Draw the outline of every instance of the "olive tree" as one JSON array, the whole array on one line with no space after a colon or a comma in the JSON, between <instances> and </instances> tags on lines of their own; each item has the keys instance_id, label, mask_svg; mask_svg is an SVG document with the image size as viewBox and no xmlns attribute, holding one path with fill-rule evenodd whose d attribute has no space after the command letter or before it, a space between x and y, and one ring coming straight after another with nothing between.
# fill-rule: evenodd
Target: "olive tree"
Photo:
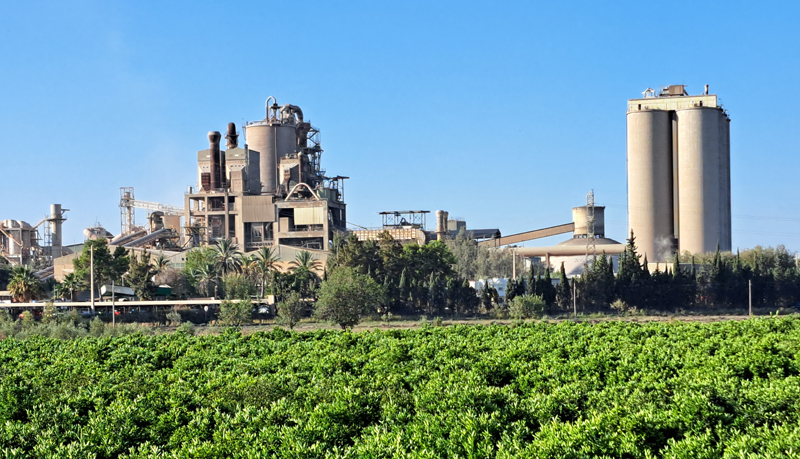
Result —
<instances>
[{"instance_id":1,"label":"olive tree","mask_svg":"<svg viewBox=\"0 0 800 459\"><path fill-rule=\"evenodd\" d=\"M321 284L314 312L316 317L338 324L344 329L359 324L362 314L366 314L377 310L384 300L384 288L373 280L369 275L359 274L351 267L339 266L332 269L326 281Z\"/></svg>"},{"instance_id":2,"label":"olive tree","mask_svg":"<svg viewBox=\"0 0 800 459\"><path fill-rule=\"evenodd\" d=\"M306 305L299 292L292 292L281 302L277 304L277 316L276 320L279 324L287 326L291 329L301 320L306 309Z\"/></svg>"}]
</instances>

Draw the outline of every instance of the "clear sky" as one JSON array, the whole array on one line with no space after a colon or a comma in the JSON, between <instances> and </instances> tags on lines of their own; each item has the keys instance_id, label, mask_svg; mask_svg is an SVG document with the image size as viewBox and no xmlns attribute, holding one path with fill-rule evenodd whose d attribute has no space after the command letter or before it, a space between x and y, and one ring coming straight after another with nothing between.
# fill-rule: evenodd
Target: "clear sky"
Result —
<instances>
[{"instance_id":1,"label":"clear sky","mask_svg":"<svg viewBox=\"0 0 800 459\"><path fill-rule=\"evenodd\" d=\"M207 148L207 131L264 117L264 101L272 94L280 104L296 104L322 133L323 165L330 175L350 175L346 188L349 222L364 226L379 226L378 211L406 209L445 210L466 220L471 228L500 228L505 235L570 222L571 207L584 204L587 191L594 189L598 205L606 205L607 236L623 241L626 228L625 119L626 99L640 97L644 88L686 83L691 94L701 93L704 83L719 97L731 115L733 247L782 244L800 251L800 206L796 190L800 159L800 115L793 106L800 67L799 2L463 2L313 2L178 2L55 1L51 2L8 2L0 16L0 124L7 138L0 147L0 218L38 222L55 202L68 209L64 243L81 242L83 229L98 221L114 234L119 233L119 186L134 186L137 199L182 205L185 188L196 183L196 151ZM528 245L556 243L568 235Z\"/></svg>"}]
</instances>

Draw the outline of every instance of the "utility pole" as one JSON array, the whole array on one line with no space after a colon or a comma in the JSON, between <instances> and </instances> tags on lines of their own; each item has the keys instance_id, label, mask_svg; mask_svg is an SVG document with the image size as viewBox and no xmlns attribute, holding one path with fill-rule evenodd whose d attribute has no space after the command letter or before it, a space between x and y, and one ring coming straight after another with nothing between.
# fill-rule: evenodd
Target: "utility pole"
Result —
<instances>
[{"instance_id":1,"label":"utility pole","mask_svg":"<svg viewBox=\"0 0 800 459\"><path fill-rule=\"evenodd\" d=\"M112 326L115 327L115 282L112 278Z\"/></svg>"},{"instance_id":2,"label":"utility pole","mask_svg":"<svg viewBox=\"0 0 800 459\"><path fill-rule=\"evenodd\" d=\"M749 278L748 282L749 306L749 315L752 319L753 312L752 311L752 282Z\"/></svg>"},{"instance_id":3,"label":"utility pole","mask_svg":"<svg viewBox=\"0 0 800 459\"><path fill-rule=\"evenodd\" d=\"M573 290L572 294L573 298L573 304L574 316L577 320L577 312L576 293L576 286L575 279L573 279L572 284Z\"/></svg>"},{"instance_id":4,"label":"utility pole","mask_svg":"<svg viewBox=\"0 0 800 459\"><path fill-rule=\"evenodd\" d=\"M95 303L94 280L94 276L93 253L93 244L90 248L90 282L91 310L93 314L95 310Z\"/></svg>"},{"instance_id":5,"label":"utility pole","mask_svg":"<svg viewBox=\"0 0 800 459\"><path fill-rule=\"evenodd\" d=\"M513 257L512 262L512 277L515 281L517 277L516 274L516 250L514 247L512 254Z\"/></svg>"}]
</instances>

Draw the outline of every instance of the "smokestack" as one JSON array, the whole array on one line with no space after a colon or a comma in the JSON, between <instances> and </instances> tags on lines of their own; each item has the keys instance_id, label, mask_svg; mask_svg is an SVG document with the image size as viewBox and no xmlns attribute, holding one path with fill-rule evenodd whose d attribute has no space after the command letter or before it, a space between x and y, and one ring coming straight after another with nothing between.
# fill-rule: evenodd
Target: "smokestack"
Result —
<instances>
[{"instance_id":1,"label":"smokestack","mask_svg":"<svg viewBox=\"0 0 800 459\"><path fill-rule=\"evenodd\" d=\"M704 87L704 94L707 95L709 94L709 86L707 83Z\"/></svg>"},{"instance_id":2,"label":"smokestack","mask_svg":"<svg viewBox=\"0 0 800 459\"><path fill-rule=\"evenodd\" d=\"M238 146L238 135L236 129L235 123L231 122L228 123L226 139L226 145L228 149L237 148Z\"/></svg>"},{"instance_id":3,"label":"smokestack","mask_svg":"<svg viewBox=\"0 0 800 459\"><path fill-rule=\"evenodd\" d=\"M65 219L63 217L63 213L66 209L63 212L60 204L51 204L50 209L50 216L48 220L51 232L51 255L53 259L57 258L62 256L62 223Z\"/></svg>"},{"instance_id":4,"label":"smokestack","mask_svg":"<svg viewBox=\"0 0 800 459\"><path fill-rule=\"evenodd\" d=\"M220 172L220 144L221 134L215 130L208 133L210 156L210 165L211 187L212 190L216 190L220 188L220 178L222 175Z\"/></svg>"},{"instance_id":5,"label":"smokestack","mask_svg":"<svg viewBox=\"0 0 800 459\"><path fill-rule=\"evenodd\" d=\"M448 212L441 210L437 210L435 214L436 215L437 225L436 232L437 236L437 240L445 240L447 235L447 224Z\"/></svg>"}]
</instances>

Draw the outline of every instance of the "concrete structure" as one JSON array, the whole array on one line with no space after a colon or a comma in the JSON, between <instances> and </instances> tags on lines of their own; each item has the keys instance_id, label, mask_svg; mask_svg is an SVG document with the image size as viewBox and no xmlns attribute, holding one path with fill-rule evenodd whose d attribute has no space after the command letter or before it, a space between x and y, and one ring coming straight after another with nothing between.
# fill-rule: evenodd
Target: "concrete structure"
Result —
<instances>
[{"instance_id":1,"label":"concrete structure","mask_svg":"<svg viewBox=\"0 0 800 459\"><path fill-rule=\"evenodd\" d=\"M423 245L434 240L442 241L455 238L461 230L467 232L473 240L499 240L501 236L499 229L468 229L463 219L450 219L448 211L440 210L435 211L436 221L436 231L427 231L426 226L427 215L431 211L423 210L404 210L402 211L387 211L379 212L382 218L382 227L376 228L362 228L349 230L360 240L379 240L382 233L388 233L393 239L402 243L415 243Z\"/></svg>"},{"instance_id":2,"label":"concrete structure","mask_svg":"<svg viewBox=\"0 0 800 459\"><path fill-rule=\"evenodd\" d=\"M322 150L318 136L319 131L304 120L302 109L293 105L278 106L274 98L268 98L265 119L245 124L245 148L239 148L235 125L230 123L226 132L227 150L220 150L220 132L209 132L209 149L198 151L198 189L191 188L185 196L185 227L184 246L191 246L212 243L217 239L230 238L246 252L265 246L286 245L305 249L328 250L335 231L346 232L346 207L343 194L345 176L327 177L321 167Z\"/></svg>"},{"instance_id":3,"label":"concrete structure","mask_svg":"<svg viewBox=\"0 0 800 459\"><path fill-rule=\"evenodd\" d=\"M35 261L39 264L50 265L53 259L58 257L65 253L63 246L62 225L65 220L64 214L70 209L62 209L61 204L50 204L50 213L46 215L35 225L31 225L27 222L19 220L0 220L0 256L4 256L14 265L29 265ZM43 234L38 230L43 227Z\"/></svg>"},{"instance_id":4,"label":"concrete structure","mask_svg":"<svg viewBox=\"0 0 800 459\"><path fill-rule=\"evenodd\" d=\"M634 231L639 252L647 255L649 261L664 262L677 250L698 253L714 251L718 245L724 251L731 250L730 191L730 164L729 117L719 104L716 95L705 94L693 96L687 94L683 85L674 85L663 89L658 95L651 88L644 92L644 98L628 100L627 122L628 227Z\"/></svg>"},{"instance_id":5,"label":"concrete structure","mask_svg":"<svg viewBox=\"0 0 800 459\"><path fill-rule=\"evenodd\" d=\"M579 206L572 209L573 222L569 224L573 229L573 237L554 246L536 247L520 247L514 249L516 253L524 257L536 257L541 258L543 263L555 270L559 269L563 261L568 275L573 276L583 273L586 262L587 244L590 231L587 224L590 213L588 206ZM593 206L594 216L594 232L593 243L597 255L604 253L611 258L616 268L617 255L625 251L625 244L621 244L614 240L605 238L604 206ZM561 225L553 228L565 228L569 225ZM553 234L560 234L560 231Z\"/></svg>"}]
</instances>

